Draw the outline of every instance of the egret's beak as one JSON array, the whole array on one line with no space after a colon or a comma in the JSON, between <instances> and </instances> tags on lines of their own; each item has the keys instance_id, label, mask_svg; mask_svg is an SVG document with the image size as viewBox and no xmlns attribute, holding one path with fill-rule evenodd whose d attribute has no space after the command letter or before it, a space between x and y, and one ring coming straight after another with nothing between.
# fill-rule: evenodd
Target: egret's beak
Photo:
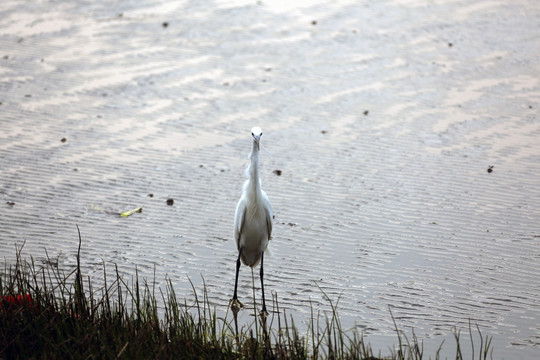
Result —
<instances>
[{"instance_id":1,"label":"egret's beak","mask_svg":"<svg viewBox=\"0 0 540 360\"><path fill-rule=\"evenodd\" d=\"M258 151L260 146L260 140L261 136L260 134L258 135L253 135L254 143L256 144L257 148Z\"/></svg>"},{"instance_id":2,"label":"egret's beak","mask_svg":"<svg viewBox=\"0 0 540 360\"><path fill-rule=\"evenodd\" d=\"M253 127L251 133L252 135L254 140L254 144L256 144L256 149L259 150L260 139L262 135L262 129L258 127Z\"/></svg>"}]
</instances>

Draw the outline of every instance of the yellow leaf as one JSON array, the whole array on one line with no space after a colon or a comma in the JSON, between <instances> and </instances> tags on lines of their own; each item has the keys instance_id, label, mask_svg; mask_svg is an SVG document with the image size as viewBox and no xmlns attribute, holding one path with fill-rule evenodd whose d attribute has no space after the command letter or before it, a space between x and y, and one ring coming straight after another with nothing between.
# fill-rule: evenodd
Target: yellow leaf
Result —
<instances>
[{"instance_id":1,"label":"yellow leaf","mask_svg":"<svg viewBox=\"0 0 540 360\"><path fill-rule=\"evenodd\" d=\"M143 208L141 207L138 208L124 212L119 215L122 217L127 217L137 212L141 213Z\"/></svg>"}]
</instances>

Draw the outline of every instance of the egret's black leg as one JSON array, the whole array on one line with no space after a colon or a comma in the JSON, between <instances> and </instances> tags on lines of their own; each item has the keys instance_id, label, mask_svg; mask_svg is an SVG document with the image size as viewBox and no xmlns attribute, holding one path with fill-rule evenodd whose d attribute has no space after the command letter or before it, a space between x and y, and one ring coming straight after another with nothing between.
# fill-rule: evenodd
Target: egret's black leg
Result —
<instances>
[{"instance_id":1,"label":"egret's black leg","mask_svg":"<svg viewBox=\"0 0 540 360\"><path fill-rule=\"evenodd\" d=\"M262 299L263 303L262 312L263 314L267 314L267 312L265 302L264 286L263 279L263 266L264 254L264 250L261 256L260 269L261 291L262 291Z\"/></svg>"},{"instance_id":2,"label":"egret's black leg","mask_svg":"<svg viewBox=\"0 0 540 360\"><path fill-rule=\"evenodd\" d=\"M230 301L230 306L233 311L233 315L235 316L235 320L236 320L236 316L238 311L243 307L243 305L237 298L237 292L238 282L239 272L241 264L241 259L242 249L240 248L237 261L236 268L236 275L234 293L233 297Z\"/></svg>"},{"instance_id":3,"label":"egret's black leg","mask_svg":"<svg viewBox=\"0 0 540 360\"><path fill-rule=\"evenodd\" d=\"M238 282L239 272L241 264L241 260L242 248L240 248L237 260L236 267L236 273L235 286L234 291L233 300L236 300L237 298L237 292Z\"/></svg>"}]
</instances>

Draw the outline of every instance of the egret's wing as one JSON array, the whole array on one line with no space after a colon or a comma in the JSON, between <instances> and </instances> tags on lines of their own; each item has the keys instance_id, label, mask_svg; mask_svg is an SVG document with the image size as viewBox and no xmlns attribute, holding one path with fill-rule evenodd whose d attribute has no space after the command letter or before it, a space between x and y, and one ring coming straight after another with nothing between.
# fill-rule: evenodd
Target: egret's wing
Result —
<instances>
[{"instance_id":1,"label":"egret's wing","mask_svg":"<svg viewBox=\"0 0 540 360\"><path fill-rule=\"evenodd\" d=\"M270 241L273 225L273 211L269 200L266 194L263 191L263 197L265 201L265 206L266 220L267 226L268 238Z\"/></svg>"},{"instance_id":2,"label":"egret's wing","mask_svg":"<svg viewBox=\"0 0 540 360\"><path fill-rule=\"evenodd\" d=\"M240 236L242 232L242 228L244 223L246 212L246 208L242 198L237 205L235 214L234 225L234 235L236 242L236 243L238 250L240 246Z\"/></svg>"},{"instance_id":3,"label":"egret's wing","mask_svg":"<svg viewBox=\"0 0 540 360\"><path fill-rule=\"evenodd\" d=\"M272 217L273 217L271 209L269 212L267 209L266 214L266 219L268 234L268 238L270 241L271 237L272 230L273 224Z\"/></svg>"}]
</instances>

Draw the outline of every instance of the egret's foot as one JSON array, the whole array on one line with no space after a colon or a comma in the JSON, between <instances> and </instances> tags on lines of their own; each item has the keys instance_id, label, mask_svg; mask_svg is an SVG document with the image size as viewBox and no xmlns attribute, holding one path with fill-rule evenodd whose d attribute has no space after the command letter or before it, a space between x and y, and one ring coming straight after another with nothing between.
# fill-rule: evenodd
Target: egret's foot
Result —
<instances>
[{"instance_id":1,"label":"egret's foot","mask_svg":"<svg viewBox=\"0 0 540 360\"><path fill-rule=\"evenodd\" d=\"M232 298L230 301L229 305L231 309L235 312L237 312L242 308L245 306L236 298Z\"/></svg>"},{"instance_id":2,"label":"egret's foot","mask_svg":"<svg viewBox=\"0 0 540 360\"><path fill-rule=\"evenodd\" d=\"M265 308L263 308L260 312L259 314L263 321L267 318L269 314Z\"/></svg>"}]
</instances>

